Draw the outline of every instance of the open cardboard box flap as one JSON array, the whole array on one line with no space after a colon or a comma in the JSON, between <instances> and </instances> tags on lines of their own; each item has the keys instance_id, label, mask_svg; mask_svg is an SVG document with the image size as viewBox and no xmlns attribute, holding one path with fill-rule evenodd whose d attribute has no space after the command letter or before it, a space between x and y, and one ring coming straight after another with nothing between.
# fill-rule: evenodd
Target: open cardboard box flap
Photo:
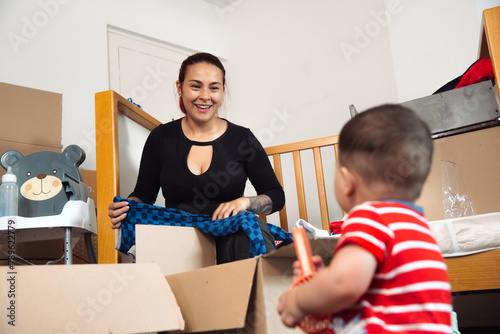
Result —
<instances>
[{"instance_id":1,"label":"open cardboard box flap","mask_svg":"<svg viewBox=\"0 0 500 334\"><path fill-rule=\"evenodd\" d=\"M1 274L0 287L0 305L10 307L6 312L13 317L6 317L0 324L0 333L148 333L184 329L184 322L179 307L172 292L159 268L156 264L123 264L101 265L76 265L32 266L0 267ZM7 322L14 321L15 327Z\"/></svg>"},{"instance_id":2,"label":"open cardboard box flap","mask_svg":"<svg viewBox=\"0 0 500 334\"><path fill-rule=\"evenodd\" d=\"M204 268L177 274L166 276L168 283L174 292L186 322L186 332L199 332L213 330L225 330L244 327L249 302L253 284L257 260L256 258Z\"/></svg>"},{"instance_id":3,"label":"open cardboard box flap","mask_svg":"<svg viewBox=\"0 0 500 334\"><path fill-rule=\"evenodd\" d=\"M265 334L284 333L304 333L299 329L289 329L283 325L277 312L278 301L281 294L289 288L293 280L293 263L296 259L294 245L290 244L282 247L268 254L258 257L220 265L214 265L184 272L180 268L164 267L166 278L181 309L185 322L185 330L180 332L192 333L196 332L247 333L261 333ZM183 257L185 262L190 262L192 254L185 254L174 249L167 250L163 239L171 238L174 233L176 238L190 245L196 243L202 233L193 228L185 227L174 229L168 226L137 225L136 234L137 255L146 242L151 246L156 244L163 252L149 252L136 261L168 263L168 258L177 257L173 263L179 263L178 257ZM338 239L331 237L310 240L313 253L323 256L327 263L331 258ZM204 250L213 253L212 245Z\"/></svg>"}]
</instances>

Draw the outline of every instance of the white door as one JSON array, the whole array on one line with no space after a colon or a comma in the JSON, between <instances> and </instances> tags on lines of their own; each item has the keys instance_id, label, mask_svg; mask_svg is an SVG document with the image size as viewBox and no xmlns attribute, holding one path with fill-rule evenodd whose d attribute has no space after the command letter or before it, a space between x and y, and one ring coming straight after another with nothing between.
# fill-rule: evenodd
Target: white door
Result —
<instances>
[{"instance_id":1,"label":"white door","mask_svg":"<svg viewBox=\"0 0 500 334\"><path fill-rule=\"evenodd\" d=\"M179 108L175 84L182 61L188 56L194 52L178 48L114 28L108 27L109 76L110 88L126 98L130 98L146 112L163 123L182 117L183 115ZM118 120L119 135L120 196L127 197L134 188L140 161L143 146L149 132L123 116ZM163 197L159 194L156 204L163 206L164 202Z\"/></svg>"},{"instance_id":2,"label":"white door","mask_svg":"<svg viewBox=\"0 0 500 334\"><path fill-rule=\"evenodd\" d=\"M120 31L116 29L108 28L109 75L110 88L126 98L132 98L134 102L138 104L148 113L162 122L165 122L183 116L179 109L175 85L178 76L180 65L185 58L194 52L184 50L131 34Z\"/></svg>"}]
</instances>

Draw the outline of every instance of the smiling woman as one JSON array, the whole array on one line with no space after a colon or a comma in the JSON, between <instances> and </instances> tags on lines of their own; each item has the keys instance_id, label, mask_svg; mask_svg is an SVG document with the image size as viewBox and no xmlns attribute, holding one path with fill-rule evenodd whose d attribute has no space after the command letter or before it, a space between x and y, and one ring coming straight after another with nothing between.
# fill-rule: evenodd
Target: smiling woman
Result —
<instances>
[{"instance_id":1,"label":"smiling woman","mask_svg":"<svg viewBox=\"0 0 500 334\"><path fill-rule=\"evenodd\" d=\"M221 118L216 115L223 102L225 87L225 69L218 58L208 53L197 53L187 58L182 64L176 85L179 96L179 105L184 117L159 126L150 133L143 150L136 186L128 198L149 204L155 203L157 194L160 187L165 200L165 207L184 211L191 214L210 215L212 220L225 219L244 211L249 211L257 215L266 215L281 209L284 204L284 192L272 168L269 160L262 146L250 130ZM249 257L250 239L241 228L236 233L216 237L217 262L222 263L242 259ZM109 204L109 214L113 228L119 228L129 209L128 201ZM275 248L274 238L269 231L267 224L256 216L263 237L267 252ZM243 196L247 180L250 180L258 196L248 197Z\"/></svg>"}]
</instances>

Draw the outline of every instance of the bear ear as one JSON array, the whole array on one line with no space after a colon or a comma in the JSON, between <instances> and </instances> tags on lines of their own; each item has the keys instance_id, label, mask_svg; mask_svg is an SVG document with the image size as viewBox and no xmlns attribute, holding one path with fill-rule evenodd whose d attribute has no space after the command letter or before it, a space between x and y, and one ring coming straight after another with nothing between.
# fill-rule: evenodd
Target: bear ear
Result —
<instances>
[{"instance_id":1,"label":"bear ear","mask_svg":"<svg viewBox=\"0 0 500 334\"><path fill-rule=\"evenodd\" d=\"M7 166L12 166L19 162L23 157L23 155L19 152L15 150L10 150L8 151L7 151L1 156L0 161L1 165L7 170Z\"/></svg>"},{"instance_id":2,"label":"bear ear","mask_svg":"<svg viewBox=\"0 0 500 334\"><path fill-rule=\"evenodd\" d=\"M63 153L67 158L70 161L74 163L77 167L81 165L85 159L86 155L83 149L76 145L69 145L63 152Z\"/></svg>"}]
</instances>

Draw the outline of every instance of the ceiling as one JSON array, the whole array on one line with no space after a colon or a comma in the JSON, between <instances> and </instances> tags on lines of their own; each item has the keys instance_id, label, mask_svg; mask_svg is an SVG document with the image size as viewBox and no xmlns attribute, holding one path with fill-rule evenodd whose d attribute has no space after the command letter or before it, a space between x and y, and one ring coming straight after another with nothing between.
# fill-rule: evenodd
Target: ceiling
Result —
<instances>
[{"instance_id":1,"label":"ceiling","mask_svg":"<svg viewBox=\"0 0 500 334\"><path fill-rule=\"evenodd\" d=\"M202 0L204 1L219 7L222 8L232 5L237 2L242 0Z\"/></svg>"}]
</instances>

